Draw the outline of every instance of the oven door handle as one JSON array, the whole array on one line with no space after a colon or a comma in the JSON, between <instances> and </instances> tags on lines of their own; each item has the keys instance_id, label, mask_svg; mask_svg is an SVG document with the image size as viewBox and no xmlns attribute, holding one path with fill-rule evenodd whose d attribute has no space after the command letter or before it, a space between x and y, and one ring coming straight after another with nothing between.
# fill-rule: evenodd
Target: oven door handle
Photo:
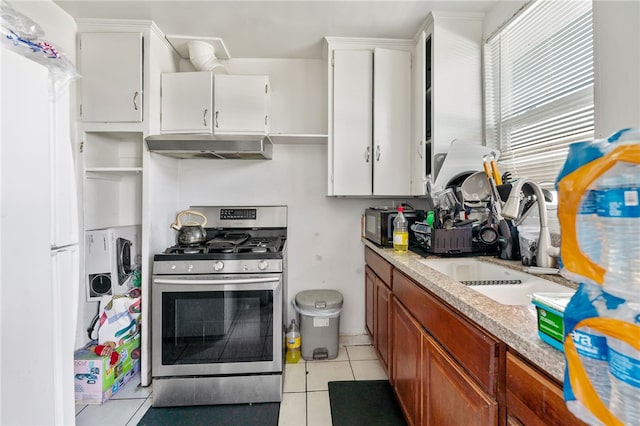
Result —
<instances>
[{"instance_id":1,"label":"oven door handle","mask_svg":"<svg viewBox=\"0 0 640 426\"><path fill-rule=\"evenodd\" d=\"M206 279L202 280L190 279L177 279L157 278L153 279L155 284L175 284L182 285L186 284L205 285L222 285L245 284L276 282L280 280L279 276L274 277L253 278L233 279Z\"/></svg>"}]
</instances>

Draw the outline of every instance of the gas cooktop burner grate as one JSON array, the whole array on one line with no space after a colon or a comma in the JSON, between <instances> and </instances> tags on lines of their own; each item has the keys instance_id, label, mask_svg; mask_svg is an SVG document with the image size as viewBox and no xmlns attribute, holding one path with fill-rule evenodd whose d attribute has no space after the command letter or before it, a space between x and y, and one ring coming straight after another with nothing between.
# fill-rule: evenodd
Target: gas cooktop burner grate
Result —
<instances>
[{"instance_id":1,"label":"gas cooktop burner grate","mask_svg":"<svg viewBox=\"0 0 640 426\"><path fill-rule=\"evenodd\" d=\"M166 254L186 254L184 255L193 254L200 254L205 253L206 247L200 245L192 246L183 246L178 245L167 248L164 252Z\"/></svg>"},{"instance_id":2,"label":"gas cooktop burner grate","mask_svg":"<svg viewBox=\"0 0 640 426\"><path fill-rule=\"evenodd\" d=\"M256 237L252 238L248 236L240 239L236 233L228 238L224 238L227 236L220 236L208 241L202 245L190 246L183 246L177 245L166 249L164 254L182 254L186 255L193 254L239 253L277 253L282 250L283 244L283 239L279 237Z\"/></svg>"},{"instance_id":3,"label":"gas cooktop burner grate","mask_svg":"<svg viewBox=\"0 0 640 426\"><path fill-rule=\"evenodd\" d=\"M253 238L247 241L243 245L238 246L238 252L256 252L260 253L269 252L278 252L281 248L281 238L277 237L273 237L271 238Z\"/></svg>"}]
</instances>

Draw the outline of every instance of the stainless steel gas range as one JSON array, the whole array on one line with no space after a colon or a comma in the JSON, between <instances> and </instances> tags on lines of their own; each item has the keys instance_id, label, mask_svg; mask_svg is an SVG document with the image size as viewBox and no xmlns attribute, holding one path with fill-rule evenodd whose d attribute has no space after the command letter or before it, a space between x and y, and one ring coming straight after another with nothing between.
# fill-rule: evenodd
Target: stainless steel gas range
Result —
<instances>
[{"instance_id":1,"label":"stainless steel gas range","mask_svg":"<svg viewBox=\"0 0 640 426\"><path fill-rule=\"evenodd\" d=\"M286 292L286 254L287 206L258 206L254 207L190 207L207 217L207 241L201 245L173 246L154 256L152 288L152 354L153 406L206 405L281 401L283 381L283 339L284 329L283 308Z\"/></svg>"}]
</instances>

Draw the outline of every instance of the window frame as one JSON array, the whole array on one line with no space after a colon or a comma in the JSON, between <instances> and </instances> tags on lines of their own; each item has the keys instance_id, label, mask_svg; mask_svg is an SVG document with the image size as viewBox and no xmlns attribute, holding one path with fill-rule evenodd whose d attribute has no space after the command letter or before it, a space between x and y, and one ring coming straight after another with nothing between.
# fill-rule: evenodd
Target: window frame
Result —
<instances>
[{"instance_id":1,"label":"window frame","mask_svg":"<svg viewBox=\"0 0 640 426\"><path fill-rule=\"evenodd\" d=\"M518 11L485 39L482 46L483 126L483 137L486 145L502 152L499 162L501 169L510 171L513 178L526 176L534 179L548 189L552 189L557 173L564 162L570 144L577 141L593 139L595 130L594 87L595 68L593 30L593 2L582 0L585 6L589 4L588 17L584 12L552 31L542 40L547 41L555 35L560 35L584 18L588 18L590 29L578 28L585 33L578 41L587 41L585 52L590 51L590 64L585 67L587 74L582 87L577 87L567 93L556 92L551 101L544 102L506 118L503 110L505 80L509 78L502 63L508 55L503 53L501 43L513 43L509 36L513 37L515 25L515 37L522 37L522 26L531 25L526 20L526 14L540 2L553 3L546 0L532 0L523 5ZM535 137L529 138L534 144L512 144L511 136L517 135L529 126L529 132L533 134L545 132L544 123L548 123L549 140L536 141ZM573 112L572 124L561 128L565 130L574 128L576 132L553 140L550 128L563 122L562 117L568 115ZM519 58L531 56L538 45L533 45ZM545 147L553 149L552 157L546 158L542 152L551 152ZM582 66L570 65L570 69L582 70ZM511 65L516 63L515 56L511 56ZM514 87L512 81L508 81L508 87ZM570 38L565 35L559 41ZM534 12L530 19L537 18ZM548 171L552 165L553 173Z\"/></svg>"}]
</instances>

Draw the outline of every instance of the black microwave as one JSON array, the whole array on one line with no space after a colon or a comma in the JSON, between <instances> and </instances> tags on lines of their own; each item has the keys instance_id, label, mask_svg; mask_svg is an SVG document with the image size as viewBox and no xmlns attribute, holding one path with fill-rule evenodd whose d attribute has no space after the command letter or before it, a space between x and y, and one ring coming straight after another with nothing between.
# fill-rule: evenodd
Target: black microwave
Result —
<instances>
[{"instance_id":1,"label":"black microwave","mask_svg":"<svg viewBox=\"0 0 640 426\"><path fill-rule=\"evenodd\" d=\"M397 215L397 210L393 210L377 208L367 208L365 212L364 234L367 239L381 246L393 246L393 222ZM424 220L425 214L424 210L405 210L403 213L408 222L409 226L415 222ZM408 234L411 236L411 232Z\"/></svg>"}]
</instances>

